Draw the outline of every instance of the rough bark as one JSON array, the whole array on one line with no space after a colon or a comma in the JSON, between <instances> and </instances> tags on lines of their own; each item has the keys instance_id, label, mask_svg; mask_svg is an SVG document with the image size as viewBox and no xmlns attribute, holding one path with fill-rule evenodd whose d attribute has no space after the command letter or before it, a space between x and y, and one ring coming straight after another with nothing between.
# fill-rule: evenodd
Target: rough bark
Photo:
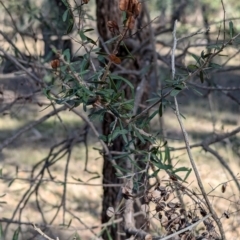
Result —
<instances>
[{"instance_id":1,"label":"rough bark","mask_svg":"<svg viewBox=\"0 0 240 240\"><path fill-rule=\"evenodd\" d=\"M104 42L108 40L113 37L109 31L107 27L107 21L113 21L117 22L122 27L121 17L121 13L118 8L118 0L113 0L109 1L103 0L96 0L97 8L97 23L98 31L100 36ZM115 209L119 203L120 187L114 188L103 188L102 213L102 224L110 220L106 213L108 207L112 207ZM142 41L146 39L147 35L145 34L148 32L146 28L136 32L137 29L135 29L131 32L128 33L128 37L125 43L130 51L134 51L138 47L139 47ZM120 183L120 179L116 178L116 171L107 157L105 157L104 160L102 175L103 173L103 183ZM145 58L147 56L146 52L147 50L142 48L142 51L138 51L135 60L128 60L125 64L126 69L137 70L141 69L143 67L144 61L142 54L145 54ZM127 237L122 237L118 234L119 232L124 233L123 224L119 224L108 228L108 232L112 239L116 240L120 239L124 239ZM108 135L110 132L109 124L114 120L112 116L106 113L102 126L102 131L104 135ZM109 150L118 151L123 151L123 143L121 138L117 138L112 144ZM125 75L125 77L133 83L136 88L140 84L141 80L135 76ZM136 28L140 29L144 24L144 13L141 13L136 22ZM145 85L144 92L141 98L140 102L146 104L146 100L148 95L148 88L146 83ZM142 228L143 224L146 222L142 216L138 219L136 219L136 227ZM126 55L125 50L120 48L118 54L118 55L122 56ZM103 235L103 239L109 239L106 231ZM126 97L130 96L130 91L126 88ZM139 160L139 166L145 167L145 165ZM145 148L148 146L140 146L139 144L138 148ZM133 35L131 34L137 32Z\"/></svg>"}]
</instances>

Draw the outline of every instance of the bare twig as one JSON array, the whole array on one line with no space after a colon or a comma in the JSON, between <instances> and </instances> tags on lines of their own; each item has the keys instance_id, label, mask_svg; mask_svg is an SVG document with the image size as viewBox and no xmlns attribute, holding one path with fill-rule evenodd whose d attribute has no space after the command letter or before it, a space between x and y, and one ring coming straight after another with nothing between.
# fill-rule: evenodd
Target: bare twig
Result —
<instances>
[{"instance_id":1,"label":"bare twig","mask_svg":"<svg viewBox=\"0 0 240 240\"><path fill-rule=\"evenodd\" d=\"M59 240L58 236L56 239L51 238L44 233L40 228L36 227L37 226L33 223L32 225L35 230L42 236L48 240Z\"/></svg>"},{"instance_id":2,"label":"bare twig","mask_svg":"<svg viewBox=\"0 0 240 240\"><path fill-rule=\"evenodd\" d=\"M212 215L213 218L218 226L220 232L223 240L227 240L226 239L222 224L214 210L211 203L210 202L204 188L203 184L192 155L189 142L188 135L184 127L179 110L178 103L176 95L174 98L175 106L176 110L175 111L176 115L182 131L184 138L188 155L198 183L198 185L205 200L207 204L209 210ZM175 21L173 33L174 43L173 42L172 59L172 77L174 80L175 76L175 59L174 59L177 42L176 33L177 21Z\"/></svg>"}]
</instances>

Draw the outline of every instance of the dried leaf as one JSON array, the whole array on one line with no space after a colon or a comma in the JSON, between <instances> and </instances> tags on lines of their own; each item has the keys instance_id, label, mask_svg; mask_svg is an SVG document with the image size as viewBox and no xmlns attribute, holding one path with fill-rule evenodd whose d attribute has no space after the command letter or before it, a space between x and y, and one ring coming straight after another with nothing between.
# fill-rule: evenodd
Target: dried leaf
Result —
<instances>
[{"instance_id":1,"label":"dried leaf","mask_svg":"<svg viewBox=\"0 0 240 240\"><path fill-rule=\"evenodd\" d=\"M163 200L166 201L169 199L170 193L168 192L164 195Z\"/></svg>"},{"instance_id":2,"label":"dried leaf","mask_svg":"<svg viewBox=\"0 0 240 240\"><path fill-rule=\"evenodd\" d=\"M126 23L126 27L131 30L133 29L135 24L135 20L134 16L129 16L127 19Z\"/></svg>"},{"instance_id":3,"label":"dried leaf","mask_svg":"<svg viewBox=\"0 0 240 240\"><path fill-rule=\"evenodd\" d=\"M158 212L164 210L165 206L166 208L166 203L165 202L161 202L157 204L155 209L157 213Z\"/></svg>"},{"instance_id":4,"label":"dried leaf","mask_svg":"<svg viewBox=\"0 0 240 240\"><path fill-rule=\"evenodd\" d=\"M227 213L225 210L224 215L228 220L230 218L229 213L228 215L228 211Z\"/></svg>"},{"instance_id":5,"label":"dried leaf","mask_svg":"<svg viewBox=\"0 0 240 240\"><path fill-rule=\"evenodd\" d=\"M140 4L137 0L134 5L133 12L132 12L135 18L137 18L139 15L141 11L142 7L141 2Z\"/></svg>"},{"instance_id":6,"label":"dried leaf","mask_svg":"<svg viewBox=\"0 0 240 240\"><path fill-rule=\"evenodd\" d=\"M60 66L60 62L59 59L54 59L56 60L52 60L51 63L51 67L54 69L58 68Z\"/></svg>"},{"instance_id":7,"label":"dried leaf","mask_svg":"<svg viewBox=\"0 0 240 240\"><path fill-rule=\"evenodd\" d=\"M122 11L126 11L128 9L129 1L132 1L130 0L120 0L119 3L119 9Z\"/></svg>"},{"instance_id":8,"label":"dried leaf","mask_svg":"<svg viewBox=\"0 0 240 240\"><path fill-rule=\"evenodd\" d=\"M147 234L144 239L147 240L152 240L152 236L149 234Z\"/></svg>"},{"instance_id":9,"label":"dried leaf","mask_svg":"<svg viewBox=\"0 0 240 240\"><path fill-rule=\"evenodd\" d=\"M107 26L109 30L109 31L115 34L115 33L119 33L119 28L118 24L114 21L109 21L107 22Z\"/></svg>"},{"instance_id":10,"label":"dried leaf","mask_svg":"<svg viewBox=\"0 0 240 240\"><path fill-rule=\"evenodd\" d=\"M167 205L168 207L172 209L176 207L176 204L172 202L169 202Z\"/></svg>"},{"instance_id":11,"label":"dried leaf","mask_svg":"<svg viewBox=\"0 0 240 240\"><path fill-rule=\"evenodd\" d=\"M222 189L222 193L225 193L227 185L227 183L223 183L225 184L222 184L221 191Z\"/></svg>"},{"instance_id":12,"label":"dried leaf","mask_svg":"<svg viewBox=\"0 0 240 240\"><path fill-rule=\"evenodd\" d=\"M115 55L114 54L110 54L109 57L110 61L111 61L116 64L120 64L121 63L121 59Z\"/></svg>"}]
</instances>

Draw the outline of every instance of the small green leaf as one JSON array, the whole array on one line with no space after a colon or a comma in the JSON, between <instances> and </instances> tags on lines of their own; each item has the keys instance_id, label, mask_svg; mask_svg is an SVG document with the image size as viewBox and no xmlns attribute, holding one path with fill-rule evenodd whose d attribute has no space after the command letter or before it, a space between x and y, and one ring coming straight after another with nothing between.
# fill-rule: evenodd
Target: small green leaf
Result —
<instances>
[{"instance_id":1,"label":"small green leaf","mask_svg":"<svg viewBox=\"0 0 240 240\"><path fill-rule=\"evenodd\" d=\"M70 49L65 49L63 53L64 57L66 58L67 62L70 62Z\"/></svg>"},{"instance_id":2,"label":"small green leaf","mask_svg":"<svg viewBox=\"0 0 240 240\"><path fill-rule=\"evenodd\" d=\"M132 90L133 88L134 90L134 87L131 82L127 80L127 79L120 76L111 74L111 78L114 80L121 80L128 84Z\"/></svg>"},{"instance_id":3,"label":"small green leaf","mask_svg":"<svg viewBox=\"0 0 240 240\"><path fill-rule=\"evenodd\" d=\"M72 220L71 218L67 226L68 229L71 225L72 221Z\"/></svg>"},{"instance_id":4,"label":"small green leaf","mask_svg":"<svg viewBox=\"0 0 240 240\"><path fill-rule=\"evenodd\" d=\"M12 240L18 240L19 235L20 231L20 227L19 226L17 230L15 230Z\"/></svg>"},{"instance_id":5,"label":"small green leaf","mask_svg":"<svg viewBox=\"0 0 240 240\"><path fill-rule=\"evenodd\" d=\"M129 132L125 129L119 129L119 127L115 129L115 130L111 135L111 139L112 141L118 137L119 135L123 135L128 133Z\"/></svg>"},{"instance_id":6,"label":"small green leaf","mask_svg":"<svg viewBox=\"0 0 240 240\"><path fill-rule=\"evenodd\" d=\"M82 41L86 41L95 45L97 45L97 43L92 39L85 35L86 30L83 31L82 29L80 32L79 30L79 34L82 40ZM91 29L88 30L91 31Z\"/></svg>"},{"instance_id":7,"label":"small green leaf","mask_svg":"<svg viewBox=\"0 0 240 240\"><path fill-rule=\"evenodd\" d=\"M68 3L67 0L62 0L63 4L67 7L68 7Z\"/></svg>"},{"instance_id":8,"label":"small green leaf","mask_svg":"<svg viewBox=\"0 0 240 240\"><path fill-rule=\"evenodd\" d=\"M161 100L159 107L159 116L162 117L163 113L163 105Z\"/></svg>"},{"instance_id":9,"label":"small green leaf","mask_svg":"<svg viewBox=\"0 0 240 240\"><path fill-rule=\"evenodd\" d=\"M84 32L87 32L94 31L94 28L88 28L90 29L85 29Z\"/></svg>"},{"instance_id":10,"label":"small green leaf","mask_svg":"<svg viewBox=\"0 0 240 240\"><path fill-rule=\"evenodd\" d=\"M16 179L13 179L9 182L8 187L10 187L12 185L15 180Z\"/></svg>"},{"instance_id":11,"label":"small green leaf","mask_svg":"<svg viewBox=\"0 0 240 240\"><path fill-rule=\"evenodd\" d=\"M76 178L72 176L73 179L79 182L85 182L80 179L81 178Z\"/></svg>"},{"instance_id":12,"label":"small green leaf","mask_svg":"<svg viewBox=\"0 0 240 240\"><path fill-rule=\"evenodd\" d=\"M67 9L64 13L62 17L63 22L66 22L68 15L69 9Z\"/></svg>"},{"instance_id":13,"label":"small green leaf","mask_svg":"<svg viewBox=\"0 0 240 240\"><path fill-rule=\"evenodd\" d=\"M234 32L233 26L233 22L231 20L229 23L229 27L230 37L232 40Z\"/></svg>"},{"instance_id":14,"label":"small green leaf","mask_svg":"<svg viewBox=\"0 0 240 240\"><path fill-rule=\"evenodd\" d=\"M179 90L173 89L170 94L173 98L174 97L178 95L178 93L182 90Z\"/></svg>"},{"instance_id":15,"label":"small green leaf","mask_svg":"<svg viewBox=\"0 0 240 240\"><path fill-rule=\"evenodd\" d=\"M191 64L187 66L187 69L192 72L193 72L198 69L198 66L193 64Z\"/></svg>"},{"instance_id":16,"label":"small green leaf","mask_svg":"<svg viewBox=\"0 0 240 240\"><path fill-rule=\"evenodd\" d=\"M187 172L186 177L185 175L184 181L186 181L190 174L192 170L193 169L189 169Z\"/></svg>"},{"instance_id":17,"label":"small green leaf","mask_svg":"<svg viewBox=\"0 0 240 240\"><path fill-rule=\"evenodd\" d=\"M202 96L204 95L199 91L194 88L192 88L193 92L195 92L197 95Z\"/></svg>"},{"instance_id":18,"label":"small green leaf","mask_svg":"<svg viewBox=\"0 0 240 240\"><path fill-rule=\"evenodd\" d=\"M69 24L67 30L67 34L71 33L72 30L74 25L74 20L70 19L69 22Z\"/></svg>"},{"instance_id":19,"label":"small green leaf","mask_svg":"<svg viewBox=\"0 0 240 240\"><path fill-rule=\"evenodd\" d=\"M204 76L203 71L200 71L200 79L203 84L204 81Z\"/></svg>"},{"instance_id":20,"label":"small green leaf","mask_svg":"<svg viewBox=\"0 0 240 240\"><path fill-rule=\"evenodd\" d=\"M109 74L110 86L111 90L112 88L117 94L118 90L113 80Z\"/></svg>"},{"instance_id":21,"label":"small green leaf","mask_svg":"<svg viewBox=\"0 0 240 240\"><path fill-rule=\"evenodd\" d=\"M149 174L148 178L156 178L160 170L161 169L159 169L155 171L150 175Z\"/></svg>"},{"instance_id":22,"label":"small green leaf","mask_svg":"<svg viewBox=\"0 0 240 240\"><path fill-rule=\"evenodd\" d=\"M0 240L4 240L3 231L2 224L0 222Z\"/></svg>"},{"instance_id":23,"label":"small green leaf","mask_svg":"<svg viewBox=\"0 0 240 240\"><path fill-rule=\"evenodd\" d=\"M199 61L201 57L196 56L198 55L192 54L191 54L194 59L195 59L198 64L199 62Z\"/></svg>"},{"instance_id":24,"label":"small green leaf","mask_svg":"<svg viewBox=\"0 0 240 240\"><path fill-rule=\"evenodd\" d=\"M210 63L209 66L210 67L217 69L221 69L223 67L221 65L214 63Z\"/></svg>"},{"instance_id":25,"label":"small green leaf","mask_svg":"<svg viewBox=\"0 0 240 240\"><path fill-rule=\"evenodd\" d=\"M217 49L218 50L223 46L214 44L212 45L207 46L208 49Z\"/></svg>"},{"instance_id":26,"label":"small green leaf","mask_svg":"<svg viewBox=\"0 0 240 240\"><path fill-rule=\"evenodd\" d=\"M213 54L212 53L209 53L205 54L202 58L204 59L209 57Z\"/></svg>"},{"instance_id":27,"label":"small green leaf","mask_svg":"<svg viewBox=\"0 0 240 240\"><path fill-rule=\"evenodd\" d=\"M95 176L87 180L86 182L88 182L92 180L100 178L100 176L98 175L96 176Z\"/></svg>"}]
</instances>

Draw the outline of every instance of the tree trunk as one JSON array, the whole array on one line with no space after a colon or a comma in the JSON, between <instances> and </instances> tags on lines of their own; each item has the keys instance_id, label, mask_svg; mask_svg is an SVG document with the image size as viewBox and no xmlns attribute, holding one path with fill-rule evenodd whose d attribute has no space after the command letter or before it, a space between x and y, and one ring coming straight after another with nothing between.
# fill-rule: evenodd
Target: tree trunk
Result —
<instances>
[{"instance_id":1,"label":"tree trunk","mask_svg":"<svg viewBox=\"0 0 240 240\"><path fill-rule=\"evenodd\" d=\"M121 13L118 8L118 0L113 0L109 1L103 0L96 0L97 8L97 25L99 34L104 42L112 38L112 33L108 30L107 23L109 21L115 21L120 26L122 26ZM124 41L130 52L135 50L141 46L142 41L149 37L145 34L149 32L147 28L137 31L145 25L144 20L145 13L143 11L136 20L135 26L138 28L128 33L127 40ZM112 188L103 188L102 213L102 223L108 222L110 218L106 214L108 207L113 207L115 210L119 204L120 199L119 198L121 189L117 187ZM103 173L103 183L120 183L121 181L116 175L116 171L109 160L105 155L104 160L102 175ZM143 55L148 58L146 52L150 53L149 48L142 47L138 54L134 56L136 60L129 60L122 66L129 70L138 70L144 67L144 59ZM124 233L123 223L109 227L102 235L103 239L109 239L109 234L113 240L126 239L126 237L122 237L119 233ZM102 131L105 136L110 135L110 125L114 119L110 114L106 114L102 126ZM112 144L109 151L115 151L122 152L124 144L120 136ZM134 75L124 75L136 88L141 83L141 79ZM140 103L146 104L146 101L148 97L148 90L147 83L145 83L145 87L142 95L141 96ZM136 227L142 228L146 222L142 216L138 219L135 218L136 222ZM127 55L126 50L120 48L118 52L118 56L123 56ZM126 98L130 97L130 90L126 88ZM145 167L145 165L139 161L139 166ZM146 148L147 145L143 146L139 146L139 148ZM111 69L112 72L115 69ZM111 49L109 49L110 53Z\"/></svg>"}]
</instances>

